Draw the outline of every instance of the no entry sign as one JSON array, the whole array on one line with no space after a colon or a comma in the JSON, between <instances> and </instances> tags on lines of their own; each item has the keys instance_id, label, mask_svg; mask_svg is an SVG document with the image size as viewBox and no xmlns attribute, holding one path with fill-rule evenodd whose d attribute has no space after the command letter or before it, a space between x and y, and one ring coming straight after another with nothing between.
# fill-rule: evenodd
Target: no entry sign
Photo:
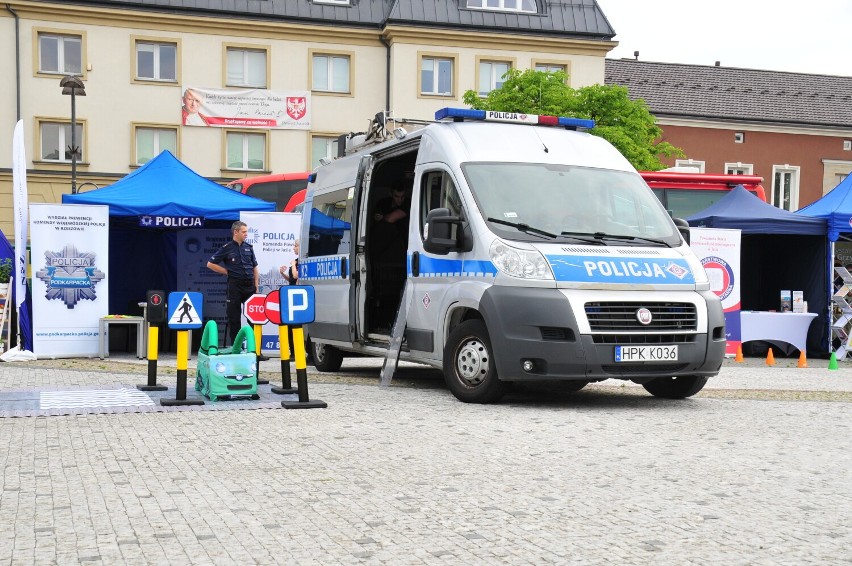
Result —
<instances>
[{"instance_id":1,"label":"no entry sign","mask_svg":"<svg viewBox=\"0 0 852 566\"><path fill-rule=\"evenodd\" d=\"M266 296L264 306L266 319L271 323L281 325L280 298L280 294L278 290L270 291Z\"/></svg>"},{"instance_id":2,"label":"no entry sign","mask_svg":"<svg viewBox=\"0 0 852 566\"><path fill-rule=\"evenodd\" d=\"M263 324L267 322L267 318L265 306L266 296L262 294L254 294L245 301L244 308L244 314L250 323L255 324Z\"/></svg>"}]
</instances>

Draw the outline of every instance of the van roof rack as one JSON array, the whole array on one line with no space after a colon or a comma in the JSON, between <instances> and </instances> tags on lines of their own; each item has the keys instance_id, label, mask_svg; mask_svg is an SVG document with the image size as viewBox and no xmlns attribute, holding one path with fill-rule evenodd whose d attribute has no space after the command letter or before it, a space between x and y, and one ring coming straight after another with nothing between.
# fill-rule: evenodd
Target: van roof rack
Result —
<instances>
[{"instance_id":1,"label":"van roof rack","mask_svg":"<svg viewBox=\"0 0 852 566\"><path fill-rule=\"evenodd\" d=\"M382 111L377 113L370 119L368 128L366 132L351 132L338 137L338 157L342 157L374 145L393 139L403 139L409 132L403 126L412 126L416 129L435 122L430 120L402 119L394 118L391 111Z\"/></svg>"},{"instance_id":2,"label":"van roof rack","mask_svg":"<svg viewBox=\"0 0 852 566\"><path fill-rule=\"evenodd\" d=\"M461 122L469 120L561 127L571 130L587 130L595 127L595 120L555 116L446 107L435 112L435 120L400 119L394 118L391 111L380 111L371 118L366 132L352 132L338 136L338 158L354 153L368 147L393 139L403 139L409 132L401 126L412 126L416 129L437 122L444 121Z\"/></svg>"}]
</instances>

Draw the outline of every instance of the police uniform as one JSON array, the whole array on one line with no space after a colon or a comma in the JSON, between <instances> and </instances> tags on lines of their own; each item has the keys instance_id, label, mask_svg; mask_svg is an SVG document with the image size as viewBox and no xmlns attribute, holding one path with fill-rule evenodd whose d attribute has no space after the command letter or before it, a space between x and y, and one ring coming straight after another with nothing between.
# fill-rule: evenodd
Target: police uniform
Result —
<instances>
[{"instance_id":1,"label":"police uniform","mask_svg":"<svg viewBox=\"0 0 852 566\"><path fill-rule=\"evenodd\" d=\"M254 269L258 264L251 244L245 242L238 244L235 240L231 240L220 248L210 259L210 263L219 264L227 270L227 312L229 335L231 341L235 338L241 327L242 304L252 295L256 293L254 274Z\"/></svg>"}]
</instances>

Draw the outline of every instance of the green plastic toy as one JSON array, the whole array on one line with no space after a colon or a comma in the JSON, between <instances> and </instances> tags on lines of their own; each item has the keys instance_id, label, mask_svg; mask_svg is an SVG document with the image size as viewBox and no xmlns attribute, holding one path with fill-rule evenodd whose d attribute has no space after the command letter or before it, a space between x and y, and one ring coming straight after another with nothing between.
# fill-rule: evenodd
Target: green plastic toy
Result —
<instances>
[{"instance_id":1,"label":"green plastic toy","mask_svg":"<svg viewBox=\"0 0 852 566\"><path fill-rule=\"evenodd\" d=\"M257 368L254 333L249 325L241 328L230 351L220 352L218 346L218 327L215 321L211 320L205 325L198 354L195 389L212 401L244 398L259 399L257 392ZM245 342L246 350L242 349Z\"/></svg>"}]
</instances>

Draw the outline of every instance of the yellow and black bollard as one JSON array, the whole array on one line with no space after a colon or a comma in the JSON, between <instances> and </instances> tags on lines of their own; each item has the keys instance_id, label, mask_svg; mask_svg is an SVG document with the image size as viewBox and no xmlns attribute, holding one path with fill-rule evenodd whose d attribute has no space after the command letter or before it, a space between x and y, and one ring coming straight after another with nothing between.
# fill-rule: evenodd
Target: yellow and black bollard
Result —
<instances>
[{"instance_id":1,"label":"yellow and black bollard","mask_svg":"<svg viewBox=\"0 0 852 566\"><path fill-rule=\"evenodd\" d=\"M262 324L252 324L255 340L255 348L257 371L257 384L260 385L269 384L268 380L260 378L261 346L262 348Z\"/></svg>"},{"instance_id":2,"label":"yellow and black bollard","mask_svg":"<svg viewBox=\"0 0 852 566\"><path fill-rule=\"evenodd\" d=\"M299 401L282 401L282 407L289 409L320 408L326 408L328 404L320 400L309 400L307 379L306 362L306 354L304 346L304 336L301 324L292 326L294 348Z\"/></svg>"},{"instance_id":3,"label":"yellow and black bollard","mask_svg":"<svg viewBox=\"0 0 852 566\"><path fill-rule=\"evenodd\" d=\"M178 330L177 335L177 375L176 394L175 399L161 399L160 403L164 406L189 405L201 405L205 404L203 399L198 398L194 399L186 399L187 387L187 368L189 349L188 330Z\"/></svg>"},{"instance_id":4,"label":"yellow and black bollard","mask_svg":"<svg viewBox=\"0 0 852 566\"><path fill-rule=\"evenodd\" d=\"M274 386L270 388L271 392L277 394L292 394L297 392L297 389L292 386L290 366L290 350L288 340L289 328L285 325L279 325L279 348L281 359L281 365L282 387L276 387Z\"/></svg>"},{"instance_id":5,"label":"yellow and black bollard","mask_svg":"<svg viewBox=\"0 0 852 566\"><path fill-rule=\"evenodd\" d=\"M144 391L165 391L169 388L164 385L157 385L157 378L158 351L159 333L159 329L157 325L149 324L148 341L148 380L147 385L137 385L137 389Z\"/></svg>"}]
</instances>

